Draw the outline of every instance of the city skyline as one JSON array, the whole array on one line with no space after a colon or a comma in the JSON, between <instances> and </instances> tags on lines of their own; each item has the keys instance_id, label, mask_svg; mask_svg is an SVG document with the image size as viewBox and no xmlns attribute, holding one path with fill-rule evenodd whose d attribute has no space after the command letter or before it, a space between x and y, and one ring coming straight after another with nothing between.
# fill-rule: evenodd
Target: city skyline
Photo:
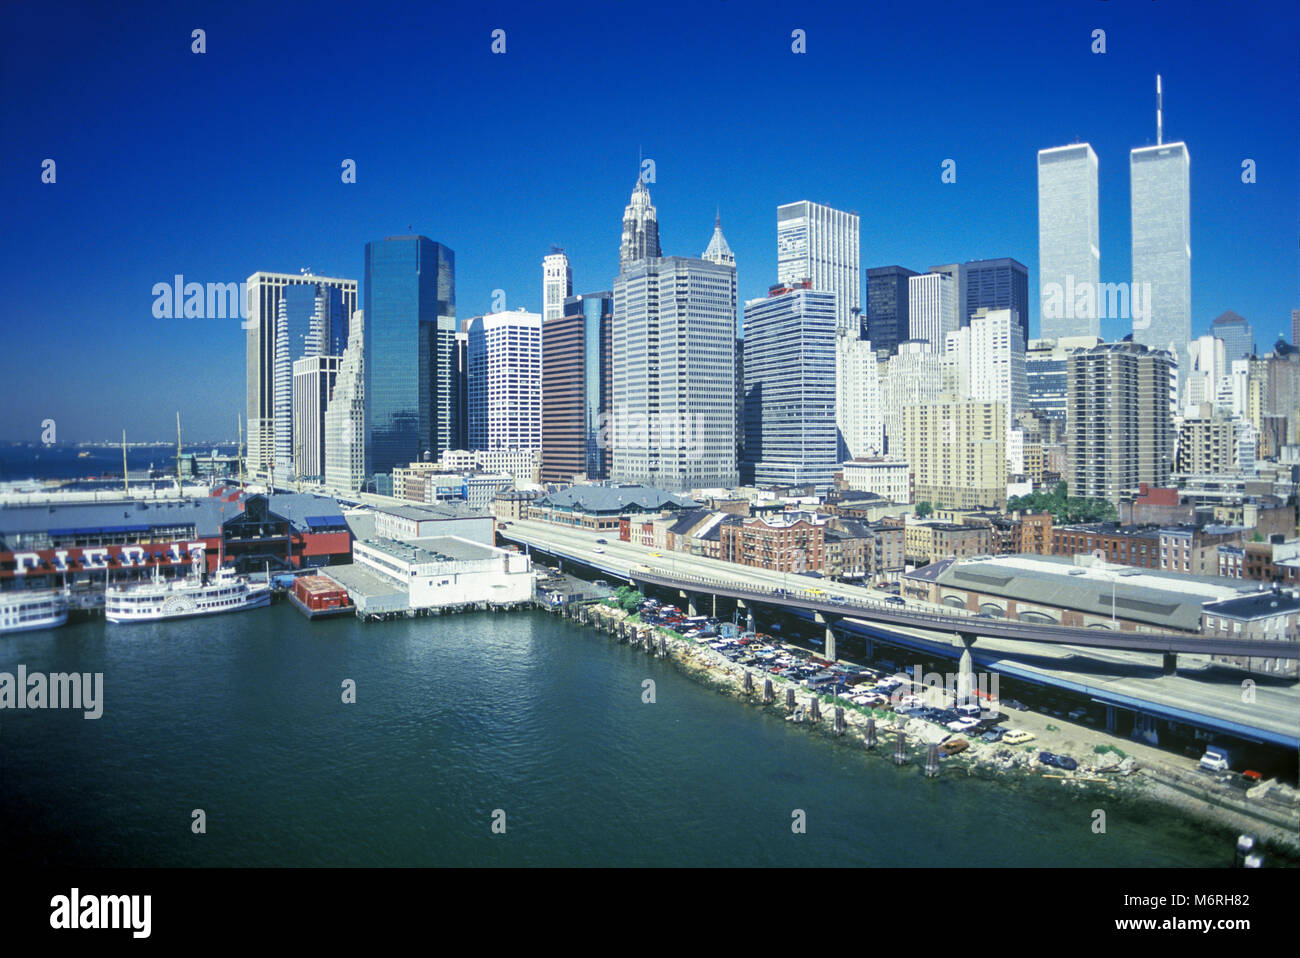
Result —
<instances>
[{"instance_id":1,"label":"city skyline","mask_svg":"<svg viewBox=\"0 0 1300 958\"><path fill-rule=\"evenodd\" d=\"M5 239L13 344L28 360L17 370L6 438L36 440L45 417L58 421L60 439L166 438L179 407L189 436L232 440L242 405L244 335L236 319L157 319L151 312L153 286L179 275L199 283L240 283L258 270L362 278L363 246L379 237L410 232L430 236L456 250L464 315L487 313L500 289L507 309L542 310L536 264L553 245L567 251L576 289L608 289L616 275L619 217L641 156L653 162L652 190L666 255L696 255L720 206L736 261L740 301L761 297L777 272L770 227L775 207L799 197L861 214L861 268L1011 257L1030 267L1030 338L1040 334L1036 152L1076 140L1089 142L1098 155L1102 283L1131 280L1128 152L1155 143L1153 77L1164 76L1166 140L1185 142L1198 159L1191 185L1193 338L1228 308L1249 320L1264 351L1283 333L1297 301L1294 229L1296 130L1272 121L1256 93L1266 86L1279 97L1297 94L1285 29L1263 38L1231 19L1212 36L1169 36L1163 11L1110 6L1070 13L1022 10L1008 38L957 6L947 8L960 36L922 70L903 53L926 34L923 19L897 11L771 16L808 31L808 54L791 53L788 33L709 10L687 34L651 22L635 41L653 51L684 114L671 120L615 119L589 151L561 156L539 138L541 93L519 96L519 81L560 38L536 12L520 11L502 18L510 39L506 56L490 60L489 23L461 13L410 12L382 29L400 49L406 33L449 37L447 71L465 73L448 102L447 130L456 147L430 160L425 133L400 130L404 98L374 115L349 85L374 55L366 43L340 76L286 85L285 97L310 89L309 105L281 120L287 141L337 106L340 124L318 143L249 165L210 145L268 84L283 84L293 66L264 56L285 15L272 13L257 37L238 30L239 10L210 16L207 54L189 52L189 25L132 12L118 25L52 30L47 12L16 10L14 36L60 37L6 50L11 138L18 161L30 156L30 175L6 177L4 197L16 227ZM996 137L976 136L980 124L949 110L945 124L907 115L891 131L874 130L856 102L887 72L915 99L1011 97L1024 119ZM607 88L559 80L579 122L604 113L631 82L616 75L617 43L632 16L618 11L595 26L592 69L609 69ZM39 388L50 376L151 378L171 370L147 409L123 400L94 407ZM40 85L47 68L88 76L108 61L134 56L150 60L178 88L158 90L154 75L118 75L84 104L61 86ZM753 136L774 108L808 104L798 151ZM692 89L705 49L738 105L734 117L716 116ZM860 46L866 24L898 42L899 52L847 79L836 66ZM529 146L463 162L486 110L502 134ZM84 113L101 97L151 105L116 118L112 131ZM1020 62L968 80L970 66L1022 48L1029 35L1037 37ZM65 254L70 232L98 253L91 262ZM384 68L398 78L425 68L386 59ZM1091 31L1107 29L1109 51L1091 53ZM41 183L41 161L58 161L56 183ZM1104 338L1123 336L1123 322L1102 320ZM1243 160L1257 163L1258 182L1242 183ZM340 164L356 163L356 183L341 182ZM956 162L956 182L940 180L946 159ZM178 116L180 125L160 130L157 115ZM246 64L258 64L249 77L229 78ZM346 37L333 35L340 54L350 54Z\"/></svg>"}]
</instances>

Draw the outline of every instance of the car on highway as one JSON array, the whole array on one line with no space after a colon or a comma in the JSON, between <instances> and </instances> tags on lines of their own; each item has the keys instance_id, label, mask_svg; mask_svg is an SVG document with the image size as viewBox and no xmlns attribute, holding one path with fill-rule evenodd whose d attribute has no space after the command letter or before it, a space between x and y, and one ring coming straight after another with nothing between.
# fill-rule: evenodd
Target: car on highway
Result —
<instances>
[{"instance_id":1,"label":"car on highway","mask_svg":"<svg viewBox=\"0 0 1300 958\"><path fill-rule=\"evenodd\" d=\"M603 554L605 551L602 546L594 546L593 552L597 554Z\"/></svg>"},{"instance_id":2,"label":"car on highway","mask_svg":"<svg viewBox=\"0 0 1300 958\"><path fill-rule=\"evenodd\" d=\"M888 596L884 601L889 604L900 605L904 605L906 604L905 600L898 596Z\"/></svg>"},{"instance_id":3,"label":"car on highway","mask_svg":"<svg viewBox=\"0 0 1300 958\"><path fill-rule=\"evenodd\" d=\"M1006 732L1001 741L1006 744L1015 745L1026 743L1036 738L1035 734L1019 729Z\"/></svg>"},{"instance_id":4,"label":"car on highway","mask_svg":"<svg viewBox=\"0 0 1300 958\"><path fill-rule=\"evenodd\" d=\"M1072 771L1078 768L1078 762L1070 757L1044 751L1039 753L1038 760L1040 764L1065 770Z\"/></svg>"},{"instance_id":5,"label":"car on highway","mask_svg":"<svg viewBox=\"0 0 1300 958\"><path fill-rule=\"evenodd\" d=\"M656 552L652 552L649 556L656 558L661 558L662 554Z\"/></svg>"},{"instance_id":6,"label":"car on highway","mask_svg":"<svg viewBox=\"0 0 1300 958\"><path fill-rule=\"evenodd\" d=\"M597 544L603 545L607 544L607 539L603 538L598 538L595 540Z\"/></svg>"},{"instance_id":7,"label":"car on highway","mask_svg":"<svg viewBox=\"0 0 1300 958\"><path fill-rule=\"evenodd\" d=\"M847 604L849 600L845 597L840 595L830 595L829 600L832 604L842 605Z\"/></svg>"}]
</instances>

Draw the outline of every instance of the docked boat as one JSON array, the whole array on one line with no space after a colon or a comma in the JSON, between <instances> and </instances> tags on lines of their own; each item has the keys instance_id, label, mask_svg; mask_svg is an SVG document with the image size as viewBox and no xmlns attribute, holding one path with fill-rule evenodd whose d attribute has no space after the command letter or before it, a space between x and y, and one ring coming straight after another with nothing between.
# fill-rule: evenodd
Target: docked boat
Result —
<instances>
[{"instance_id":1,"label":"docked boat","mask_svg":"<svg viewBox=\"0 0 1300 958\"><path fill-rule=\"evenodd\" d=\"M269 605L271 598L270 583L252 583L247 576L237 575L233 569L222 567L209 577L198 571L184 579L168 581L155 580L137 585L107 588L105 594L105 617L108 622L121 623L156 621L240 611Z\"/></svg>"},{"instance_id":2,"label":"docked boat","mask_svg":"<svg viewBox=\"0 0 1300 958\"><path fill-rule=\"evenodd\" d=\"M67 623L69 602L67 591L47 589L43 590L23 590L0 593L0 634L59 627Z\"/></svg>"}]
</instances>

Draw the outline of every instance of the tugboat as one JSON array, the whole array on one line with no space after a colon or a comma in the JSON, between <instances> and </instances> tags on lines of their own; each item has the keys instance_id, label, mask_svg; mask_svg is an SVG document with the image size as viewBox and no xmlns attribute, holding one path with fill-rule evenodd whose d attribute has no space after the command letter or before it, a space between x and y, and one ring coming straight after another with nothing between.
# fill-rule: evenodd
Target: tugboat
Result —
<instances>
[{"instance_id":1,"label":"tugboat","mask_svg":"<svg viewBox=\"0 0 1300 958\"><path fill-rule=\"evenodd\" d=\"M271 597L270 583L254 583L227 567L218 568L212 576L206 576L202 570L203 554L195 551L191 574L182 580L162 581L155 567L153 580L146 583L122 587L109 587L105 593L105 619L112 623L156 621L240 611L269 605Z\"/></svg>"}]
</instances>

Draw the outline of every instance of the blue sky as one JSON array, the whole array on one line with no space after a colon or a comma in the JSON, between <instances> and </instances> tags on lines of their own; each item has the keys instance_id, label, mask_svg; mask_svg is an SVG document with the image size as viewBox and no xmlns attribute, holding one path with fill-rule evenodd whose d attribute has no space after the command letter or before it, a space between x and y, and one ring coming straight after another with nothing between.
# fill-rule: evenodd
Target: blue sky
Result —
<instances>
[{"instance_id":1,"label":"blue sky","mask_svg":"<svg viewBox=\"0 0 1300 958\"><path fill-rule=\"evenodd\" d=\"M763 295L775 278L775 206L807 198L861 213L863 267L898 263L919 270L941 263L1007 255L1028 264L1037 291L1036 150L1086 139L1100 156L1102 281L1129 280L1129 149L1155 142L1154 74L1165 77L1165 140L1186 140L1191 158L1194 335L1227 308L1251 320L1261 347L1274 341L1300 303L1299 15L1293 3L1185 3L1168 0L1070 0L1050 3L801 5L723 0L645 4L169 4L34 4L6 10L0 45L3 159L0 277L6 294L3 438L39 439L41 419L55 418L60 439L168 438L177 408L194 440L233 437L244 400L244 337L237 320L154 318L152 286L179 273L198 283L237 281L260 269L362 278L365 242L418 231L456 250L458 316L489 312L493 289L505 289L507 307L541 308L540 258L555 244L570 253L578 293L613 286L622 211L636 177L638 149L657 163L653 192L665 254L699 256L710 238L716 205L738 264L741 301ZM1258 183L1241 184L1242 159L1256 160ZM791 53L791 30L806 30L807 54ZM506 30L506 54L490 53L492 29ZM206 30L207 53L191 54L192 29ZM343 159L357 161L357 183L340 182ZM43 159L57 161L57 183L41 183ZM1095 28L1106 30L1107 53L1089 51ZM957 183L941 183L940 164L955 159Z\"/></svg>"}]
</instances>

